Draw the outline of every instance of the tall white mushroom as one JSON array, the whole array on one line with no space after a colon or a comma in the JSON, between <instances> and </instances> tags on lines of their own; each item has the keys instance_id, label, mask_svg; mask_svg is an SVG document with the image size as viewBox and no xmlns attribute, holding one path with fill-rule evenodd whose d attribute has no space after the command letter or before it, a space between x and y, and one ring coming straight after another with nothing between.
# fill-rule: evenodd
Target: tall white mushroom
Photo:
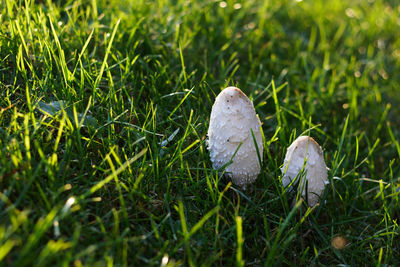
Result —
<instances>
[{"instance_id":1,"label":"tall white mushroom","mask_svg":"<svg viewBox=\"0 0 400 267\"><path fill-rule=\"evenodd\" d=\"M226 169L226 173L230 176L234 184L244 187L248 184L252 183L256 180L261 168L257 153L256 147L257 146L262 161L263 147L261 131L261 123L256 113L252 102L239 88L233 87L228 87L221 92L216 98L211 113L210 123L208 131L208 146L212 163L214 169L219 169L229 162L233 157L233 161ZM256 141L256 146L252 136L251 131L252 129ZM234 157L234 152L237 151ZM240 144L239 150L237 150Z\"/></svg>"},{"instance_id":2,"label":"tall white mushroom","mask_svg":"<svg viewBox=\"0 0 400 267\"><path fill-rule=\"evenodd\" d=\"M309 205L312 206L316 205L328 181L327 167L324 160L322 149L313 138L306 136L300 136L288 147L283 166L281 170L283 174L282 182L284 187L286 187L293 181L291 180L302 178L298 184L302 191L302 195L304 198L308 196L307 200ZM304 175L300 175L302 168ZM295 180L293 184L298 183Z\"/></svg>"}]
</instances>

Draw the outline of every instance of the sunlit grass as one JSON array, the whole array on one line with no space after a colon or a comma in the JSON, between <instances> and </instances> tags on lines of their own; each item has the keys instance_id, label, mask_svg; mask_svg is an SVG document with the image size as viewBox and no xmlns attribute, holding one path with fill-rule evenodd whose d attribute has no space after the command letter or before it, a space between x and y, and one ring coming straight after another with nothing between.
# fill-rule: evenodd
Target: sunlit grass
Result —
<instances>
[{"instance_id":1,"label":"sunlit grass","mask_svg":"<svg viewBox=\"0 0 400 267\"><path fill-rule=\"evenodd\" d=\"M294 1L144 1L140 0L108 1L22 1L0 0L0 262L2 266L161 265L225 265L360 265L399 264L400 169L399 165L400 103L400 5L395 1ZM264 149L262 172L253 186L244 191L221 178L212 168L205 142L211 108L215 97L223 87L237 85L252 99L262 122ZM301 134L311 135L323 148L330 179L319 206L307 208L303 202L292 203L294 195L283 193L280 170L288 145Z\"/></svg>"}]
</instances>

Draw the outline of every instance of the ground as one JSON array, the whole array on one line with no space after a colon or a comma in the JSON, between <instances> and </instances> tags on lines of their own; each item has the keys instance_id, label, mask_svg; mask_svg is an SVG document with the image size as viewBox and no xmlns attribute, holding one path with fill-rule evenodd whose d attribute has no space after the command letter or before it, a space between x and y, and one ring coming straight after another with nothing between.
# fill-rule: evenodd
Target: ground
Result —
<instances>
[{"instance_id":1,"label":"ground","mask_svg":"<svg viewBox=\"0 0 400 267\"><path fill-rule=\"evenodd\" d=\"M367 266L385 264L400 265L399 225L400 159L400 6L396 0L242 1L127 0L25 1L0 0L0 21L0 266L39 266L214 265L232 266L335 265ZM253 102L262 124L264 147L262 171L256 182L245 190L231 184L212 169L206 143L210 112L215 96L226 86L238 86ZM311 208L282 187L280 170L288 145L301 134L311 136L322 146L330 180L318 206Z\"/></svg>"}]
</instances>

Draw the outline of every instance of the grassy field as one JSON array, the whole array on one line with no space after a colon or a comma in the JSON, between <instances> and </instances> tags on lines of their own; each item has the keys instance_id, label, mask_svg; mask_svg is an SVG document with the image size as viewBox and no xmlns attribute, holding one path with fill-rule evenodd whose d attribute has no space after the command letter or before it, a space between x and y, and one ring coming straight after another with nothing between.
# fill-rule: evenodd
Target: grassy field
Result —
<instances>
[{"instance_id":1,"label":"grassy field","mask_svg":"<svg viewBox=\"0 0 400 267\"><path fill-rule=\"evenodd\" d=\"M24 1L0 0L0 266L197 266L346 265L357 266L400 265L400 240L399 235L400 195L400 6L397 1L369 0L242 1L130 0ZM216 95L229 84L241 88L253 101L260 118L264 135L263 169L253 186L244 191L221 178L212 168L205 142L211 108ZM301 134L311 135L323 148L330 180L320 205L311 209L299 200L295 206L291 206L293 196L283 193L281 168L288 145Z\"/></svg>"}]
</instances>

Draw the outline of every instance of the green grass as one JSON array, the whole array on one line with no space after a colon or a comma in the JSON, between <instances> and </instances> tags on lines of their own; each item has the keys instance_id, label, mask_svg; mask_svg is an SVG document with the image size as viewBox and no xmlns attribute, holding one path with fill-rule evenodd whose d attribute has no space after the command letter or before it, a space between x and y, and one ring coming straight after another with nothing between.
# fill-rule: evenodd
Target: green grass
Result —
<instances>
[{"instance_id":1,"label":"green grass","mask_svg":"<svg viewBox=\"0 0 400 267\"><path fill-rule=\"evenodd\" d=\"M369 266L387 264L400 265L400 232L397 219L400 215L400 119L400 7L396 1L371 0L367 1L318 0L314 1L244 1L239 5L235 2L167 0L18 1L0 0L0 266L52 266L201 265L248 266L273 265L336 265ZM212 168L205 142L211 108L216 95L227 85L238 85L253 101L263 126L264 140L263 169L256 182L250 189L243 191L220 178ZM280 169L287 147L301 133L312 135L323 148L330 179L320 206L310 210L300 202L291 207L292 196L283 193ZM331 241L336 235L346 238L349 244L342 250L332 248Z\"/></svg>"}]
</instances>

